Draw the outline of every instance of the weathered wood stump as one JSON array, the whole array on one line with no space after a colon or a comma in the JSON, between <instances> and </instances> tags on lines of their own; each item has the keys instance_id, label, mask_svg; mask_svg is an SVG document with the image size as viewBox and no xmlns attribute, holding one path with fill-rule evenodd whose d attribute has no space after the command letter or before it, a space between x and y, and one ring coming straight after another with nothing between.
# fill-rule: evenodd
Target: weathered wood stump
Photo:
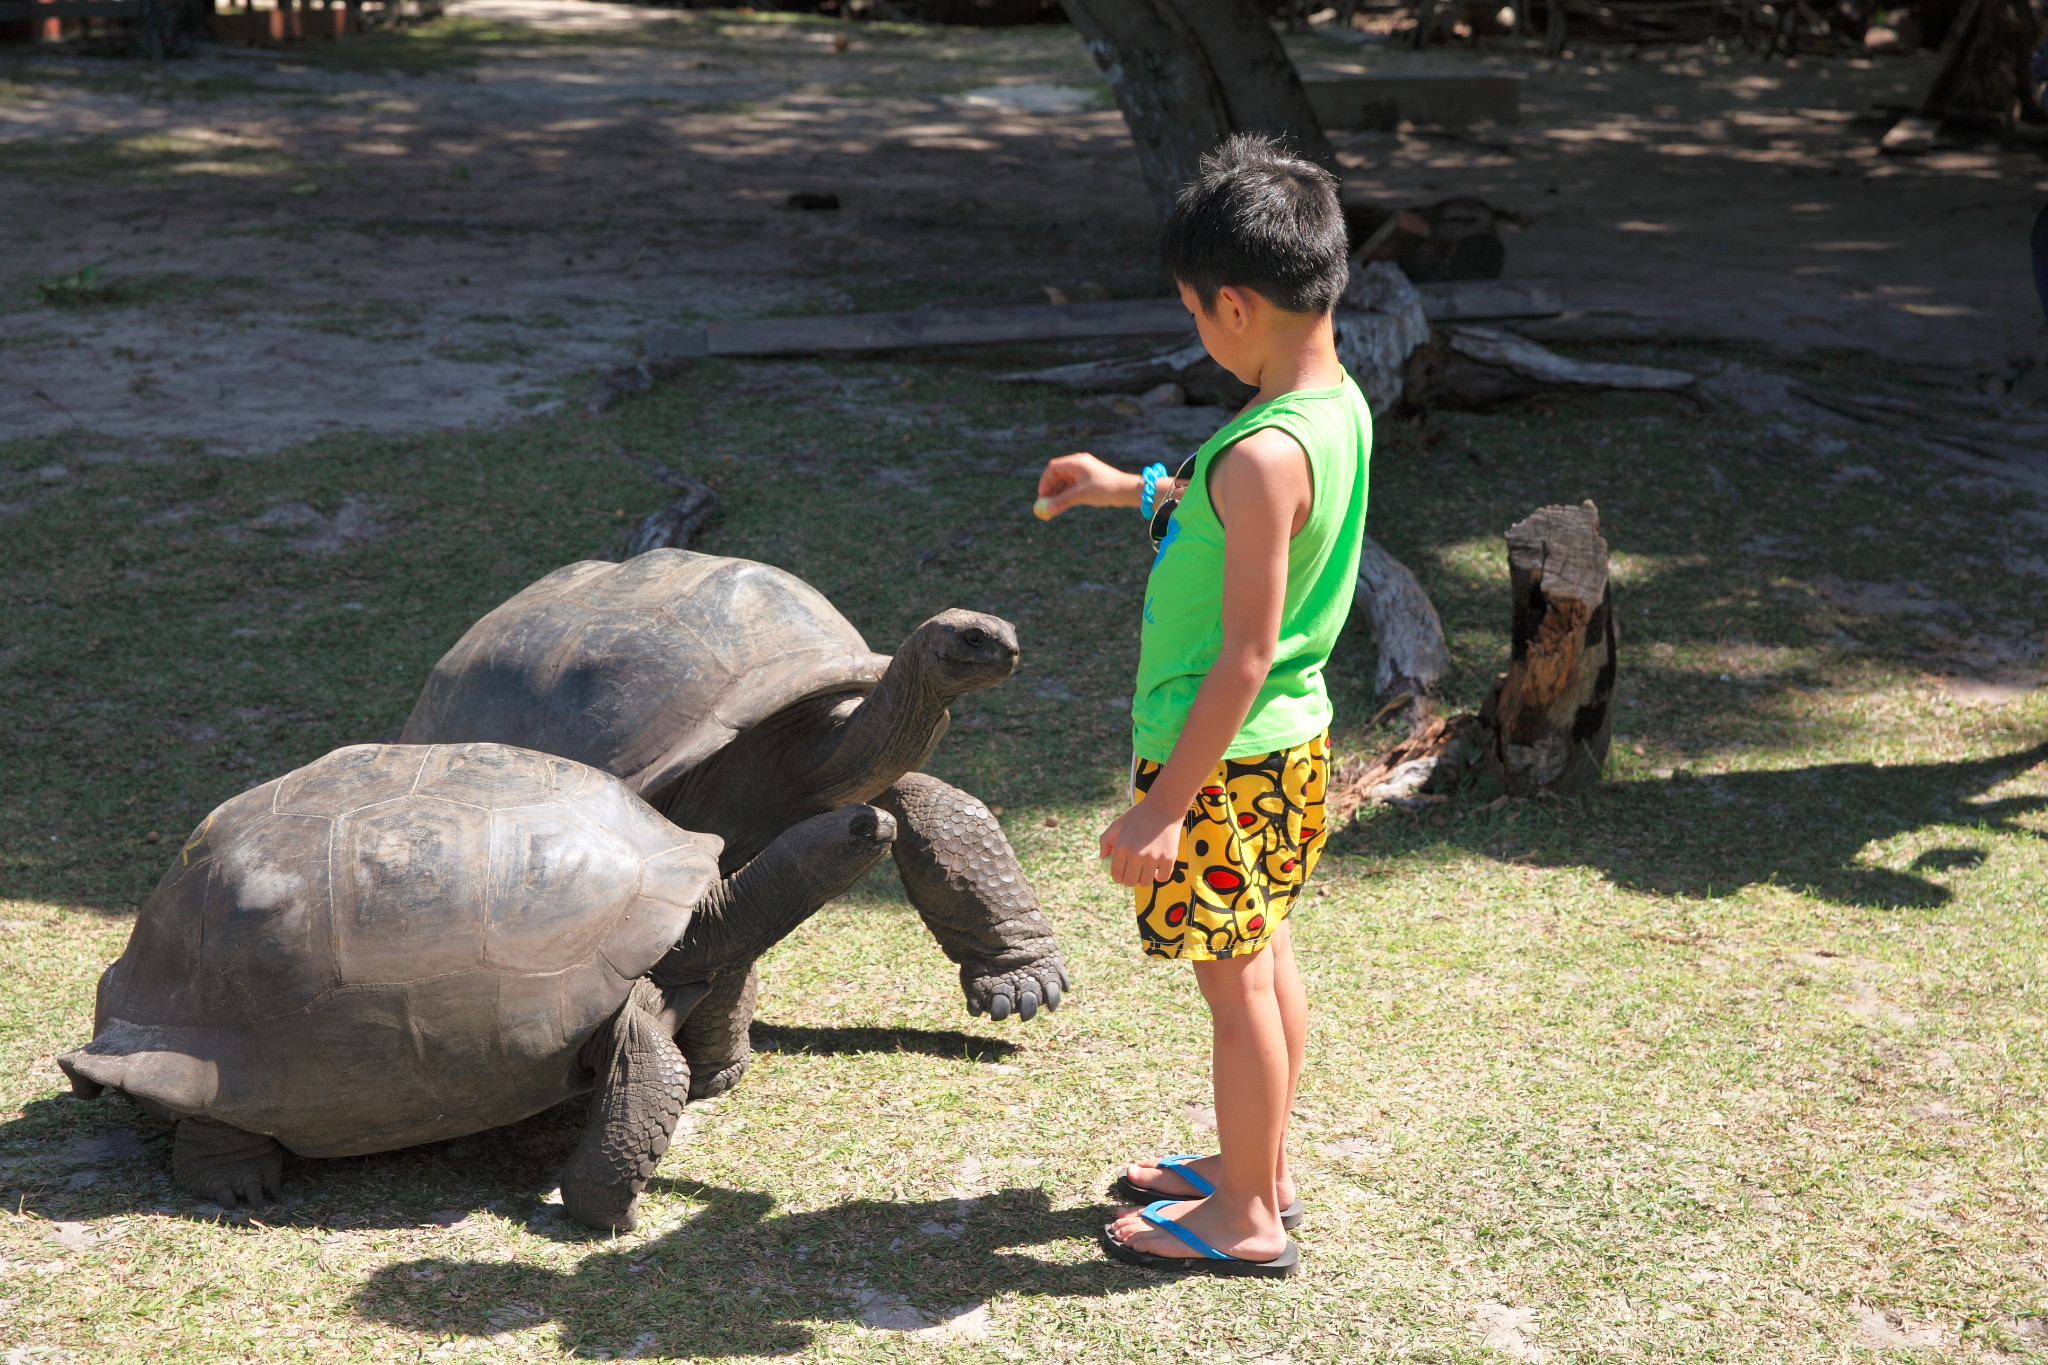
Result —
<instances>
[{"instance_id":1,"label":"weathered wood stump","mask_svg":"<svg viewBox=\"0 0 2048 1365\"><path fill-rule=\"evenodd\" d=\"M1511 660L1508 671L1497 678L1480 711L1481 724L1494 735L1494 755L1509 795L1571 794L1597 781L1609 751L1618 656L1606 543L1600 534L1597 507L1590 500L1577 507L1548 507L1539 510L1507 530L1512 603Z\"/></svg>"},{"instance_id":2,"label":"weathered wood stump","mask_svg":"<svg viewBox=\"0 0 2048 1365\"><path fill-rule=\"evenodd\" d=\"M1598 780L1610 747L1618 652L1606 544L1600 534L1597 508L1589 501L1577 507L1543 507L1507 530L1512 607L1510 667L1496 678L1478 714L1433 715L1431 697L1449 662L1436 612L1414 575L1369 540L1361 568L1360 601L1370 613L1380 656L1376 681L1382 700L1398 689L1407 690L1412 728L1407 736L1375 760L1345 765L1333 787L1332 802L1341 815L1369 800L1408 807L1439 801L1481 773L1488 788L1514 796L1572 795Z\"/></svg>"}]
</instances>

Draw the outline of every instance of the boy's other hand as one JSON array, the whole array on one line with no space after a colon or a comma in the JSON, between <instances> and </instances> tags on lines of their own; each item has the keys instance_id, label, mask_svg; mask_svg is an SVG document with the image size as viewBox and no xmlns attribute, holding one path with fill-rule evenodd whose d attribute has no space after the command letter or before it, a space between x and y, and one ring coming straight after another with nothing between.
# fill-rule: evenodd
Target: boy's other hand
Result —
<instances>
[{"instance_id":1,"label":"boy's other hand","mask_svg":"<svg viewBox=\"0 0 2048 1365\"><path fill-rule=\"evenodd\" d=\"M1037 490L1044 517L1050 518L1076 505L1138 507L1142 496L1142 478L1118 469L1083 451L1050 459L1040 477Z\"/></svg>"},{"instance_id":2,"label":"boy's other hand","mask_svg":"<svg viewBox=\"0 0 2048 1365\"><path fill-rule=\"evenodd\" d=\"M1177 861L1182 815L1163 803L1146 800L1127 809L1100 835L1100 855L1110 860L1112 878L1120 884L1131 887L1170 880Z\"/></svg>"}]
</instances>

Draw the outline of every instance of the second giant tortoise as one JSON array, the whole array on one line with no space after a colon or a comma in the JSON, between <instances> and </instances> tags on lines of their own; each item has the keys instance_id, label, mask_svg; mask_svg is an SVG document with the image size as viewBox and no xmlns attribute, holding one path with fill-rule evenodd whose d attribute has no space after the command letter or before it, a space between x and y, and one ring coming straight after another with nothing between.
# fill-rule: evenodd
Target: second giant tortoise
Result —
<instances>
[{"instance_id":1,"label":"second giant tortoise","mask_svg":"<svg viewBox=\"0 0 2048 1365\"><path fill-rule=\"evenodd\" d=\"M890 814L859 804L798 823L730 876L720 879L718 838L676 828L606 774L562 758L498 745L360 746L340 750L224 803L201 824L141 910L126 950L99 981L94 1039L57 1060L81 1096L112 1088L174 1127L173 1175L185 1189L228 1207L278 1193L284 1148L310 1158L360 1155L455 1137L514 1122L594 1088L587 1130L560 1178L565 1211L595 1228L632 1228L638 1197L669 1142L695 1071L728 1069L747 1046L720 1018L699 1019L697 1008L723 967L748 963L879 860L894 833Z\"/></svg>"},{"instance_id":2,"label":"second giant tortoise","mask_svg":"<svg viewBox=\"0 0 2048 1365\"><path fill-rule=\"evenodd\" d=\"M560 754L612 773L678 825L719 835L727 872L806 817L851 803L874 802L897 818L894 856L909 898L960 974L969 1009L999 1019L1057 1007L1069 983L1049 925L995 817L980 800L918 770L944 734L955 699L1008 678L1019 660L1016 631L1001 618L956 608L918 626L893 657L877 654L821 593L785 570L750 561L661 548L621 563L579 562L545 576L482 618L438 662L401 735L404 743L499 742ZM752 970L723 974L703 1008L732 1015L740 1031L752 1013L755 983ZM735 1082L738 1070L694 1083L700 1096Z\"/></svg>"}]
</instances>

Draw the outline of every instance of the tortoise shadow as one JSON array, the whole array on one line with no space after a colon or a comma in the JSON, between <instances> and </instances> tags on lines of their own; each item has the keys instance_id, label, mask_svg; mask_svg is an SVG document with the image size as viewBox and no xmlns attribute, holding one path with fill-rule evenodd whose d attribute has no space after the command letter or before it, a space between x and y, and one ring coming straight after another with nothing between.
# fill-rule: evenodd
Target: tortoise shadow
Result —
<instances>
[{"instance_id":1,"label":"tortoise shadow","mask_svg":"<svg viewBox=\"0 0 2048 1365\"><path fill-rule=\"evenodd\" d=\"M808 1055L851 1055L885 1053L912 1053L946 1059L997 1063L1023 1050L1018 1043L953 1031L857 1026L824 1027L769 1024L756 1021L751 1027L751 1042L754 1052Z\"/></svg>"},{"instance_id":2,"label":"tortoise shadow","mask_svg":"<svg viewBox=\"0 0 2048 1365\"><path fill-rule=\"evenodd\" d=\"M2048 759L2048 742L2030 748L1974 760L1918 764L1837 763L1801 768L1600 784L1577 803L1563 803L1512 824L1474 803L1461 803L1443 827L1382 817L1355 823L1332 841L1344 853L1384 852L1419 835L1535 866L1587 866L1621 888L1662 896L1706 900L1757 884L1776 884L1848 907L1933 909L1951 901L1953 892L1922 874L1971 870L1987 861L1984 849L1947 845L1926 851L1902 872L1859 861L1865 847L1926 828L2048 837L2019 819L2048 809L2048 798L2032 795L1987 799L1989 790Z\"/></svg>"},{"instance_id":3,"label":"tortoise shadow","mask_svg":"<svg viewBox=\"0 0 2048 1365\"><path fill-rule=\"evenodd\" d=\"M358 1315L410 1330L481 1337L549 1321L558 1325L561 1348L589 1359L633 1354L727 1359L804 1351L814 1340L808 1323L822 1319L857 1322L877 1331L924 1332L938 1339L974 1326L974 1310L1003 1293L1096 1298L1157 1283L1157 1276L1095 1258L1069 1264L1011 1250L1092 1235L1106 1213L1097 1207L1054 1210L1042 1188L1013 1188L977 1198L904 1201L851 1200L822 1209L771 1216L773 1201L764 1193L658 1178L652 1186L699 1205L678 1226L652 1239L621 1240L583 1257L571 1272L495 1259L422 1258L376 1269L354 1296Z\"/></svg>"},{"instance_id":4,"label":"tortoise shadow","mask_svg":"<svg viewBox=\"0 0 2048 1365\"><path fill-rule=\"evenodd\" d=\"M481 1211L528 1223L534 1232L567 1241L582 1236L544 1201L588 1119L588 1097L576 1097L519 1122L460 1138L357 1157L314 1160L286 1152L282 1198L254 1209L224 1210L177 1187L171 1179L171 1132L111 1092L90 1102L59 1094L29 1102L19 1117L0 1124L0 1192L8 1206L56 1221L91 1223L144 1213L196 1221L342 1231L449 1226Z\"/></svg>"}]
</instances>

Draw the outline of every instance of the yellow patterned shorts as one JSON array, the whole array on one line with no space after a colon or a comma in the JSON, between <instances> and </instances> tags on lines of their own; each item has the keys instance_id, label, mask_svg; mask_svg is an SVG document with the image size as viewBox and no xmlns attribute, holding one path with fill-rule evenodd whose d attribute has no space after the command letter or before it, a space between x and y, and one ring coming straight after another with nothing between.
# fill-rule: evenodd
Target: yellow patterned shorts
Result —
<instances>
[{"instance_id":1,"label":"yellow patterned shorts","mask_svg":"<svg viewBox=\"0 0 2048 1365\"><path fill-rule=\"evenodd\" d=\"M1143 885L1136 889L1138 927L1144 952L1155 957L1213 961L1254 954L1265 947L1316 865L1326 840L1324 814L1329 748L1327 733L1289 749L1220 762L1199 792L1183 823L1177 862L1169 882ZM1164 765L1140 758L1134 762L1133 801L1142 801Z\"/></svg>"}]
</instances>

